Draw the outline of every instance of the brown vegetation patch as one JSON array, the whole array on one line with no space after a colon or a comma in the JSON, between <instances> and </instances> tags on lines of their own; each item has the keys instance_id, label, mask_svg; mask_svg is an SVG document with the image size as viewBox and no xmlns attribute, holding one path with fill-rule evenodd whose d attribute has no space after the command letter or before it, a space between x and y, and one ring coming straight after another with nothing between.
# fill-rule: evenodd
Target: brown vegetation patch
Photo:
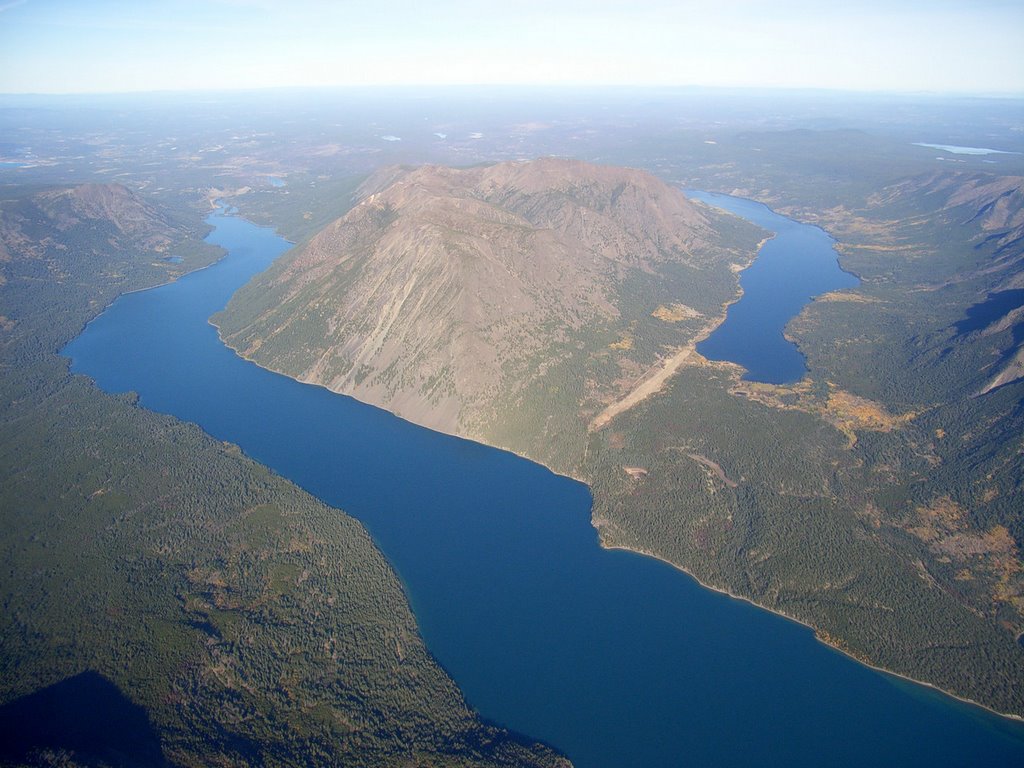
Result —
<instances>
[{"instance_id":1,"label":"brown vegetation patch","mask_svg":"<svg viewBox=\"0 0 1024 768\"><path fill-rule=\"evenodd\" d=\"M890 432L915 418L917 414L913 412L900 415L892 415L878 403L838 389L831 389L825 407L824 417L848 437L851 447L856 441L856 431L860 430L882 432Z\"/></svg>"},{"instance_id":2,"label":"brown vegetation patch","mask_svg":"<svg viewBox=\"0 0 1024 768\"><path fill-rule=\"evenodd\" d=\"M1002 555L1011 554L1016 551L1016 543L1005 527L997 524L987 532L979 533L962 532L953 534L935 541L932 547L936 552L961 560L977 555Z\"/></svg>"},{"instance_id":3,"label":"brown vegetation patch","mask_svg":"<svg viewBox=\"0 0 1024 768\"><path fill-rule=\"evenodd\" d=\"M783 410L800 410L810 413L820 409L815 407L815 400L811 380L805 379L794 384L780 385L755 382L741 381L737 372L734 383L730 390L731 394L753 401L766 406Z\"/></svg>"},{"instance_id":4,"label":"brown vegetation patch","mask_svg":"<svg viewBox=\"0 0 1024 768\"><path fill-rule=\"evenodd\" d=\"M963 518L965 513L964 508L948 496L934 498L929 505L917 507L915 511L917 525L907 528L908 531L923 541L930 544L942 537L964 528Z\"/></svg>"},{"instance_id":5,"label":"brown vegetation patch","mask_svg":"<svg viewBox=\"0 0 1024 768\"><path fill-rule=\"evenodd\" d=\"M1024 614L1024 568L1020 560L1018 544L1005 526L997 524L986 531L975 531L968 528L963 507L947 496L935 498L928 506L920 506L915 509L916 525L907 526L906 530L928 544L930 550L943 558L962 563L972 562L971 568L961 568L954 577L960 581L970 581L981 575L991 586L991 596L994 601L1009 604Z\"/></svg>"},{"instance_id":6,"label":"brown vegetation patch","mask_svg":"<svg viewBox=\"0 0 1024 768\"><path fill-rule=\"evenodd\" d=\"M648 474L648 469L641 467L624 466L623 469L631 478L639 480L647 476Z\"/></svg>"},{"instance_id":7,"label":"brown vegetation patch","mask_svg":"<svg viewBox=\"0 0 1024 768\"><path fill-rule=\"evenodd\" d=\"M862 294L845 290L829 292L816 297L815 301L834 302L861 303L878 303L880 299Z\"/></svg>"},{"instance_id":8,"label":"brown vegetation patch","mask_svg":"<svg viewBox=\"0 0 1024 768\"><path fill-rule=\"evenodd\" d=\"M882 522L882 511L874 502L869 501L858 512L858 516L865 520L875 529L880 529Z\"/></svg>"},{"instance_id":9,"label":"brown vegetation patch","mask_svg":"<svg viewBox=\"0 0 1024 768\"><path fill-rule=\"evenodd\" d=\"M619 341L609 344L609 349L620 350L631 350L634 345L634 340L631 334L622 334L621 338Z\"/></svg>"},{"instance_id":10,"label":"brown vegetation patch","mask_svg":"<svg viewBox=\"0 0 1024 768\"><path fill-rule=\"evenodd\" d=\"M823 643L839 650L864 664L872 665L872 660L865 654L851 649L847 643L824 630L819 628L815 630L815 635L819 641Z\"/></svg>"},{"instance_id":11,"label":"brown vegetation patch","mask_svg":"<svg viewBox=\"0 0 1024 768\"><path fill-rule=\"evenodd\" d=\"M673 304L660 306L652 312L652 316L665 322L670 323L676 323L684 320L702 317L701 313L688 306L678 303Z\"/></svg>"},{"instance_id":12,"label":"brown vegetation patch","mask_svg":"<svg viewBox=\"0 0 1024 768\"><path fill-rule=\"evenodd\" d=\"M847 436L850 448L857 442L857 431L892 432L917 417L916 411L898 415L890 413L880 404L837 388L831 384L829 393L823 402L812 381L808 378L791 385L780 385L741 381L737 376L730 393L767 406L783 410L796 410L817 415Z\"/></svg>"}]
</instances>

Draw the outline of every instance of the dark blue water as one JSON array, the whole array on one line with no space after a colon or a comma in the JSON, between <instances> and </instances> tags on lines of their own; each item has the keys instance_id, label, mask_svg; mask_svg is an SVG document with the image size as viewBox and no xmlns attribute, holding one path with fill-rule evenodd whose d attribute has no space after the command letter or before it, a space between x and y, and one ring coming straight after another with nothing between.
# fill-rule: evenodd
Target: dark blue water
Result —
<instances>
[{"instance_id":1,"label":"dark blue water","mask_svg":"<svg viewBox=\"0 0 1024 768\"><path fill-rule=\"evenodd\" d=\"M900 765L904 766L1024 765L1024 727L931 691L867 669L816 642L806 628L700 587L687 576L657 561L628 553L601 550L589 521L590 499L587 488L510 454L422 429L354 400L262 370L225 349L207 321L249 277L266 268L288 245L271 231L229 216L214 214L210 240L229 249L226 260L165 287L121 297L66 349L76 371L91 376L108 392L138 391L144 406L192 421L364 522L403 580L428 646L484 717L548 742L567 753L579 767Z\"/></svg>"},{"instance_id":2,"label":"dark blue water","mask_svg":"<svg viewBox=\"0 0 1024 768\"><path fill-rule=\"evenodd\" d=\"M832 237L818 227L799 223L779 215L763 204L751 200L687 189L687 196L738 215L776 234L761 249L755 262L741 273L740 282L743 294L739 301L729 307L726 319L707 340L697 345L697 351L707 359L735 362L747 369L742 379L777 384L800 381L807 371L805 360L795 345L784 337L784 328L813 297L829 291L856 286L860 280L839 268Z\"/></svg>"}]
</instances>

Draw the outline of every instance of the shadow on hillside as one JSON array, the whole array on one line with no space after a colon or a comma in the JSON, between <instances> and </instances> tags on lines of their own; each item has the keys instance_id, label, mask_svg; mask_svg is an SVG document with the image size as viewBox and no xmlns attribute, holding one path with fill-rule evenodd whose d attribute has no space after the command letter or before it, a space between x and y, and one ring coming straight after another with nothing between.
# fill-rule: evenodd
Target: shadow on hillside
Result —
<instances>
[{"instance_id":1,"label":"shadow on hillside","mask_svg":"<svg viewBox=\"0 0 1024 768\"><path fill-rule=\"evenodd\" d=\"M0 764L50 764L56 760L57 764L109 766L113 768L133 766L166 766L159 740L144 708L134 704L111 682L96 672L86 671L0 707Z\"/></svg>"}]
</instances>

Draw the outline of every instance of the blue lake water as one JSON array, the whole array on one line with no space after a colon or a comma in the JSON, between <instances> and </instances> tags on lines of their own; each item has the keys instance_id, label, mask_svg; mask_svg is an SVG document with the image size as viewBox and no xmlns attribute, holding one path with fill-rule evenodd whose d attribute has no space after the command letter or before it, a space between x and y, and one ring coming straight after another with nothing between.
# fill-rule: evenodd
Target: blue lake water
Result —
<instances>
[{"instance_id":1,"label":"blue lake water","mask_svg":"<svg viewBox=\"0 0 1024 768\"><path fill-rule=\"evenodd\" d=\"M588 488L511 454L422 429L373 407L260 369L223 346L206 318L224 306L232 293L289 247L274 231L216 212L210 239L230 252L222 262L163 287L122 296L65 349L74 371L91 376L107 392L137 391L143 406L197 423L217 439L233 441L252 456L322 499L361 519L402 579L428 646L485 718L547 742L568 754L579 768L683 766L1019 766L1024 764L1024 727L932 691L868 669L817 642L808 629L704 588L674 568L632 553L601 550L591 524Z\"/></svg>"},{"instance_id":2,"label":"blue lake water","mask_svg":"<svg viewBox=\"0 0 1024 768\"><path fill-rule=\"evenodd\" d=\"M1010 154L1021 154L1018 152L1014 152L988 148L953 145L938 144L919 142L914 142L913 145L932 149L936 149L954 154L971 155Z\"/></svg>"},{"instance_id":3,"label":"blue lake water","mask_svg":"<svg viewBox=\"0 0 1024 768\"><path fill-rule=\"evenodd\" d=\"M776 213L762 203L726 195L686 190L687 196L742 217L774 233L774 237L763 245L755 262L741 273L740 284L744 295L728 308L726 320L704 341L697 345L697 352L709 359L737 363L746 369L744 380L781 384L799 381L807 371L805 360L797 347L783 336L785 327L816 295L858 285L859 280L839 267L833 238L818 227L799 223Z\"/></svg>"}]
</instances>

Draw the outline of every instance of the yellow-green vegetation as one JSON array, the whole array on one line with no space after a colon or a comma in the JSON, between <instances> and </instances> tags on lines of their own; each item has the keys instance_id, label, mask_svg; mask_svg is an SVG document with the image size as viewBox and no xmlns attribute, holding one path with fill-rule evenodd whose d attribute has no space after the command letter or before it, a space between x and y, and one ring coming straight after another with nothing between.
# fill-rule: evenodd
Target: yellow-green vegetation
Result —
<instances>
[{"instance_id":1,"label":"yellow-green vegetation","mask_svg":"<svg viewBox=\"0 0 1024 768\"><path fill-rule=\"evenodd\" d=\"M8 319L0 331L0 563L0 732L12 737L0 745L0 762L173 765L552 765L566 763L548 749L481 722L424 647L400 583L361 525L192 426L136 407L131 396L107 397L81 377L71 376L57 351L119 292L157 283L215 259L216 251L197 242L202 233L175 221L119 186L9 193L0 203L4 253L0 302ZM91 710L103 721L124 714L107 700L122 698L146 711L130 728L153 729L155 742L70 747L61 734ZM69 722L39 722L31 703L55 690L78 691L77 709L67 709ZM16 742L13 735L45 731L51 742ZM180 265L157 259L165 247L185 258ZM134 229L119 226L115 208ZM102 215L89 201L104 201Z\"/></svg>"},{"instance_id":2,"label":"yellow-green vegetation","mask_svg":"<svg viewBox=\"0 0 1024 768\"><path fill-rule=\"evenodd\" d=\"M677 303L659 306L652 312L652 316L669 323L675 323L701 316L699 312L690 307Z\"/></svg>"},{"instance_id":3,"label":"yellow-green vegetation","mask_svg":"<svg viewBox=\"0 0 1024 768\"><path fill-rule=\"evenodd\" d=\"M633 349L634 343L633 337L628 333L624 333L618 341L613 342L608 345L608 348L613 350L626 351Z\"/></svg>"}]
</instances>

